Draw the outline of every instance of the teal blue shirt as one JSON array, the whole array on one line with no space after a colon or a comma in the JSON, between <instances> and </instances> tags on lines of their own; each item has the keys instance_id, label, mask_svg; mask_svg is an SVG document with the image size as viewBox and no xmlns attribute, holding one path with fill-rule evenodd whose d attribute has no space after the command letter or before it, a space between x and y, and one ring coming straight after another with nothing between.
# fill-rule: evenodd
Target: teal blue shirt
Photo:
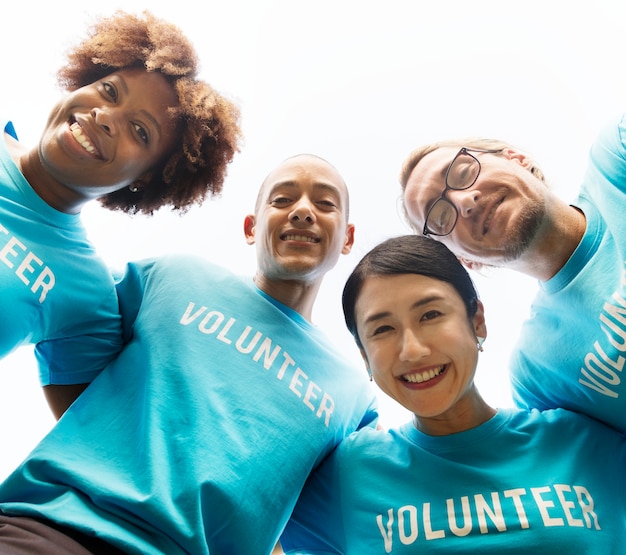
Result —
<instances>
[{"instance_id":1,"label":"teal blue shirt","mask_svg":"<svg viewBox=\"0 0 626 555\"><path fill-rule=\"evenodd\" d=\"M182 255L130 264L118 288L127 343L120 356L99 375L25 461L0 487L0 512L36 516L95 535L132 555L216 554L264 555L272 551L310 471L349 433L375 421L375 396L362 368L356 368L338 355L326 336L296 312L261 293L252 282L201 259Z\"/></svg>"},{"instance_id":2,"label":"teal blue shirt","mask_svg":"<svg viewBox=\"0 0 626 555\"><path fill-rule=\"evenodd\" d=\"M0 142L0 313L0 358L23 344L36 344L35 352L40 366L41 385L87 383L94 379L101 369L116 356L122 347L121 322L113 278L88 239L79 214L67 214L53 208L40 198L23 176L9 153L3 136ZM12 123L0 120L1 128L16 138Z\"/></svg>"},{"instance_id":3,"label":"teal blue shirt","mask_svg":"<svg viewBox=\"0 0 626 555\"><path fill-rule=\"evenodd\" d=\"M515 400L521 407L544 409L561 407L587 414L626 433L626 382L623 371L626 360L626 122L623 117L605 128L591 149L589 166L578 197L573 203L586 215L586 229L580 244L562 269L550 280L540 285L540 290L532 304L530 317L523 325L520 337L511 358L511 375Z\"/></svg>"},{"instance_id":4,"label":"teal blue shirt","mask_svg":"<svg viewBox=\"0 0 626 555\"><path fill-rule=\"evenodd\" d=\"M549 555L565 553L604 554L626 554L626 437L584 416L562 410L529 413L514 409L500 411L486 423L472 430L446 436L428 436L420 432L410 423L388 432L364 430L353 434L343 442L310 481L281 541L286 553L317 555L334 553L360 555L427 553L433 555L460 553L493 554L511 553Z\"/></svg>"}]
</instances>

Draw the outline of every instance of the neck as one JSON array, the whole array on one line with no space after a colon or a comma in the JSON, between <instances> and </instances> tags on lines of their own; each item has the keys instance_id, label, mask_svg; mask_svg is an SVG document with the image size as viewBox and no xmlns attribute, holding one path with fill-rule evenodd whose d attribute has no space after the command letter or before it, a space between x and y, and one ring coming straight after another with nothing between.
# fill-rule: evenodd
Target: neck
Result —
<instances>
[{"instance_id":1,"label":"neck","mask_svg":"<svg viewBox=\"0 0 626 555\"><path fill-rule=\"evenodd\" d=\"M584 215L579 209L560 202L546 217L546 222L531 246L520 258L507 266L512 269L524 273L541 281L546 281L552 278L565 264L571 256L583 237L586 227L586 219Z\"/></svg>"},{"instance_id":2,"label":"neck","mask_svg":"<svg viewBox=\"0 0 626 555\"><path fill-rule=\"evenodd\" d=\"M472 389L452 407L443 413L432 417L425 417L414 414L414 424L416 428L427 435L436 436L445 436L475 428L486 422L496 414L497 410L486 403L473 385Z\"/></svg>"},{"instance_id":3,"label":"neck","mask_svg":"<svg viewBox=\"0 0 626 555\"><path fill-rule=\"evenodd\" d=\"M49 205L59 211L70 214L75 214L80 212L84 204L91 199L77 194L52 177L43 167L39 155L37 148L24 152L15 153L18 154L13 157L16 164L24 177L36 193Z\"/></svg>"},{"instance_id":4,"label":"neck","mask_svg":"<svg viewBox=\"0 0 626 555\"><path fill-rule=\"evenodd\" d=\"M258 272L253 279L258 288L268 295L297 312L310 322L312 319L312 312L315 301L321 285L321 280L317 280L312 282L297 280L279 280L267 278L264 274Z\"/></svg>"}]
</instances>

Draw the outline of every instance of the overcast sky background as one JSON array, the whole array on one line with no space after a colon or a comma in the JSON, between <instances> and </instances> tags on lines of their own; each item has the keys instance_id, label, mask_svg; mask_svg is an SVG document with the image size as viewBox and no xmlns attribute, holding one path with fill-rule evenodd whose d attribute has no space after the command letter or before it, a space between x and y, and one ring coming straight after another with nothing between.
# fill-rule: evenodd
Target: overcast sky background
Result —
<instances>
[{"instance_id":1,"label":"overcast sky background","mask_svg":"<svg viewBox=\"0 0 626 555\"><path fill-rule=\"evenodd\" d=\"M54 78L66 48L78 41L93 16L112 13L117 7L134 12L146 9L177 24L195 45L201 59L201 76L240 105L246 143L230 168L223 195L181 217L162 211L151 218L110 213L92 202L82 214L97 249L113 268L121 268L127 260L177 251L200 253L243 274L254 273L255 250L245 244L242 228L244 215L252 210L258 186L270 169L288 156L306 151L328 159L342 173L351 191L351 220L356 226L356 245L325 283L313 316L344 352L362 367L355 345L345 329L340 307L340 291L349 272L366 251L386 237L410 232L398 213L399 187L397 177L402 160L416 146L433 140L479 134L507 140L531 153L564 199L573 198L580 184L589 147L600 127L626 106L623 23L626 19L626 5L615 0L575 1L528 0L524 2L436 0L314 0L231 0L224 2L133 0L93 4L83 1L58 0L48 3L21 1L4 7L0 101L4 114L13 121L22 143L36 145L50 109L60 95ZM511 406L506 360L537 285L531 278L499 269L487 276L473 276L485 304L489 334L476 380L487 401L496 406ZM19 463L53 424L39 386L31 348L22 348L0 363L0 479ZM381 393L382 422L388 426L404 421L408 414ZM554 347L565 348L567 337Z\"/></svg>"}]
</instances>

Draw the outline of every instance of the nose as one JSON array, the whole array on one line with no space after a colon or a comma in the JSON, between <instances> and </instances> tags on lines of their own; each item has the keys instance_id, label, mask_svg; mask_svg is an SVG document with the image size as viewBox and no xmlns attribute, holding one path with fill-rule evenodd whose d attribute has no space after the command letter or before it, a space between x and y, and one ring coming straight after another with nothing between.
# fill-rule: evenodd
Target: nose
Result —
<instances>
[{"instance_id":1,"label":"nose","mask_svg":"<svg viewBox=\"0 0 626 555\"><path fill-rule=\"evenodd\" d=\"M399 359L403 362L407 362L416 361L430 353L430 349L410 328L404 331L401 337L401 341Z\"/></svg>"},{"instance_id":2,"label":"nose","mask_svg":"<svg viewBox=\"0 0 626 555\"><path fill-rule=\"evenodd\" d=\"M104 130L108 134L114 134L116 130L115 117L112 111L106 108L93 108L91 112L93 118L96 124Z\"/></svg>"},{"instance_id":3,"label":"nose","mask_svg":"<svg viewBox=\"0 0 626 555\"><path fill-rule=\"evenodd\" d=\"M466 218L472 215L474 210L476 207L481 196L481 194L479 190L472 188L471 189L459 190L454 190L450 189L448 192L448 196L450 200L457 208L461 216Z\"/></svg>"},{"instance_id":4,"label":"nose","mask_svg":"<svg viewBox=\"0 0 626 555\"><path fill-rule=\"evenodd\" d=\"M315 220L315 213L313 209L312 204L308 199L304 198L300 198L293 206L290 215L290 220L293 222L300 222L313 223Z\"/></svg>"}]
</instances>

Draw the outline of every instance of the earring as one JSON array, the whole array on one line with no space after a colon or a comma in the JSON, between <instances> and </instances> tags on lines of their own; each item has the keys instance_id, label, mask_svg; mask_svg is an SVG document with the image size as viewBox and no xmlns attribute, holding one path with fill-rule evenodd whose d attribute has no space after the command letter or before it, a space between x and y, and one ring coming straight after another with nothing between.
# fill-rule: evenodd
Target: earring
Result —
<instances>
[{"instance_id":1,"label":"earring","mask_svg":"<svg viewBox=\"0 0 626 555\"><path fill-rule=\"evenodd\" d=\"M135 193L139 191L139 187L133 183L129 187L130 192Z\"/></svg>"},{"instance_id":2,"label":"earring","mask_svg":"<svg viewBox=\"0 0 626 555\"><path fill-rule=\"evenodd\" d=\"M476 343L478 351L481 352L483 352L484 351L483 346L483 344L486 339L485 337L481 337L477 336L476 339L477 343Z\"/></svg>"},{"instance_id":3,"label":"earring","mask_svg":"<svg viewBox=\"0 0 626 555\"><path fill-rule=\"evenodd\" d=\"M372 382L373 380L371 371L369 367L368 366L367 371L369 377L369 381Z\"/></svg>"}]
</instances>

